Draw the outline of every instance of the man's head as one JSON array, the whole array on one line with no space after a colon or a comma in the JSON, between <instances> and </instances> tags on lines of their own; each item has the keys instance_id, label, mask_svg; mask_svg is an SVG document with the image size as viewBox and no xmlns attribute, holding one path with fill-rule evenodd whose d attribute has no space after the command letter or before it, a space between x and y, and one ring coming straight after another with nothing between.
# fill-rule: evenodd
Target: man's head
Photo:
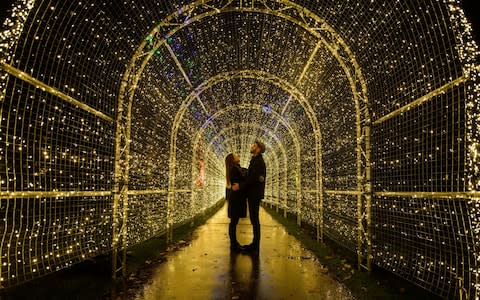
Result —
<instances>
[{"instance_id":1,"label":"man's head","mask_svg":"<svg viewBox=\"0 0 480 300\"><path fill-rule=\"evenodd\" d=\"M251 153L255 155L266 152L265 151L265 144L262 142L258 140L256 140L252 145L251 149Z\"/></svg>"}]
</instances>

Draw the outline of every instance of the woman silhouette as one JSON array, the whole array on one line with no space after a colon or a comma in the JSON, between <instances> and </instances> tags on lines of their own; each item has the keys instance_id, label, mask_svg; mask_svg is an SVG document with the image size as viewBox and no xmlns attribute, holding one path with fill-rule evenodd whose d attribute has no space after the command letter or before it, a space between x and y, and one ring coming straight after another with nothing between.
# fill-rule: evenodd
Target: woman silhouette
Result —
<instances>
[{"instance_id":1,"label":"woman silhouette","mask_svg":"<svg viewBox=\"0 0 480 300\"><path fill-rule=\"evenodd\" d=\"M237 154L231 153L227 155L225 160L226 168L227 194L228 206L228 216L231 220L229 226L230 247L232 251L237 251L241 250L241 246L238 242L236 236L236 228L240 218L246 218L247 203L244 191L239 190L237 191L229 190L234 183L239 183L244 181L247 170L240 167L240 158Z\"/></svg>"}]
</instances>

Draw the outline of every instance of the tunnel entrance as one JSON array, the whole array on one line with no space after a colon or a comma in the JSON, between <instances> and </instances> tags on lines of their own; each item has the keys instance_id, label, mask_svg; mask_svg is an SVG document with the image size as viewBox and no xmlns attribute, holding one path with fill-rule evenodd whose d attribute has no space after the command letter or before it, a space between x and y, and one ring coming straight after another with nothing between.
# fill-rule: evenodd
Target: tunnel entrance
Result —
<instances>
[{"instance_id":1,"label":"tunnel entrance","mask_svg":"<svg viewBox=\"0 0 480 300\"><path fill-rule=\"evenodd\" d=\"M454 1L443 3L431 0L416 2L367 1L338 3L326 0L314 2L275 0L140 1L72 3L24 0L15 2L0 36L0 132L1 242L0 280L3 288L16 285L104 253L113 253L114 274L126 264L122 249L162 234L171 240L173 228L214 205L225 193L223 158L230 152L239 152L243 165L248 165L250 143L258 137L267 143L267 191L264 201L275 206L286 215L295 214L298 225L314 226L319 242L327 238L357 253L359 269L370 270L376 264L443 297L472 297L479 294L479 170L478 166L479 52L460 4Z\"/></svg>"}]
</instances>

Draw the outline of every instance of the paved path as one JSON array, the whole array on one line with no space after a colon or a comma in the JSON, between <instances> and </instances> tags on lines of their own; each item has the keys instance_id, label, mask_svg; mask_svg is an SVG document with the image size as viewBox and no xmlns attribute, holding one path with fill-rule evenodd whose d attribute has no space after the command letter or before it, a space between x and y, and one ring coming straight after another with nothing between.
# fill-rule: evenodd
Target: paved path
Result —
<instances>
[{"instance_id":1,"label":"paved path","mask_svg":"<svg viewBox=\"0 0 480 300\"><path fill-rule=\"evenodd\" d=\"M195 237L189 245L182 249L168 254L166 262L159 265L152 279L139 293L136 299L296 299L352 299L351 295L347 288L328 276L325 271L312 253L302 248L301 243L293 237L287 234L282 225L275 221L261 208L260 216L262 237L260 250L258 255L243 253L231 253L229 248L228 229L229 220L226 214L226 205L204 225L195 230ZM239 242L243 244L249 244L252 238L252 232L250 223L248 219L242 219L237 229Z\"/></svg>"}]
</instances>

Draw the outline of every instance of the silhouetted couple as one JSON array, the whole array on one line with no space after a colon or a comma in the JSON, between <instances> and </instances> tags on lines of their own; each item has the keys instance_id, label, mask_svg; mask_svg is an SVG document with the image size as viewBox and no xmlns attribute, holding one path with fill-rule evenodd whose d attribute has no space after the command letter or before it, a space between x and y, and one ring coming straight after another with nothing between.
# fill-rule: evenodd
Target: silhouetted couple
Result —
<instances>
[{"instance_id":1,"label":"silhouetted couple","mask_svg":"<svg viewBox=\"0 0 480 300\"><path fill-rule=\"evenodd\" d=\"M265 151L265 145L261 142L257 140L252 144L251 149L252 157L248 169L241 168L240 163L240 158L237 154L231 153L226 157L227 196L228 204L228 215L231 220L229 227L230 247L232 251L258 251L260 243L260 232L259 211L260 201L264 198L266 171L266 167L262 155ZM242 246L238 243L236 235L236 228L240 218L246 218L247 202L248 202L249 217L253 228L253 240L251 244Z\"/></svg>"}]
</instances>

